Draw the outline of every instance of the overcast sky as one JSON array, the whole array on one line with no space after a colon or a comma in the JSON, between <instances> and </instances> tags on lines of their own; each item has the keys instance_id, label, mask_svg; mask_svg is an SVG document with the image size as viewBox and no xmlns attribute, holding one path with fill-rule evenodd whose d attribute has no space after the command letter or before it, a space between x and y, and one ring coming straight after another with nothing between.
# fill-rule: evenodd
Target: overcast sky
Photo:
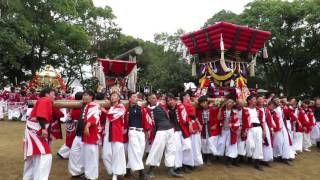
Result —
<instances>
[{"instance_id":1,"label":"overcast sky","mask_svg":"<svg viewBox=\"0 0 320 180\"><path fill-rule=\"evenodd\" d=\"M205 22L209 18L216 13L223 9L230 10L236 13L242 13L244 6L252 0L93 0L95 6L103 7L107 5L111 7L115 16L117 17L115 21L122 29L122 33L143 39L152 41L155 33L164 32L172 33L181 28L188 32L199 29Z\"/></svg>"}]
</instances>

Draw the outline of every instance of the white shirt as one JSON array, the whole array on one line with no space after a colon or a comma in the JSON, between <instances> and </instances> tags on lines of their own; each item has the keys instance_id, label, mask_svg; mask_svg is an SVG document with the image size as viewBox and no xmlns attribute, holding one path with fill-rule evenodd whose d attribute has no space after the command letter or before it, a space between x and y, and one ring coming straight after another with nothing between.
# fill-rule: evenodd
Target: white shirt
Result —
<instances>
[{"instance_id":1,"label":"white shirt","mask_svg":"<svg viewBox=\"0 0 320 180\"><path fill-rule=\"evenodd\" d=\"M223 128L225 129L229 129L229 125L231 117L231 110L225 110L225 116Z\"/></svg>"},{"instance_id":2,"label":"white shirt","mask_svg":"<svg viewBox=\"0 0 320 180\"><path fill-rule=\"evenodd\" d=\"M240 126L242 126L242 108L241 110L237 110L237 115L239 122Z\"/></svg>"},{"instance_id":3,"label":"white shirt","mask_svg":"<svg viewBox=\"0 0 320 180\"><path fill-rule=\"evenodd\" d=\"M251 109L253 108L248 108L249 116L251 124L252 123L256 123L260 124L260 122L258 118L258 113L256 108Z\"/></svg>"},{"instance_id":4,"label":"white shirt","mask_svg":"<svg viewBox=\"0 0 320 180\"><path fill-rule=\"evenodd\" d=\"M282 108L279 106L276 108L275 107L275 111L279 116L279 124L281 130L284 125L283 119L284 117Z\"/></svg>"}]
</instances>

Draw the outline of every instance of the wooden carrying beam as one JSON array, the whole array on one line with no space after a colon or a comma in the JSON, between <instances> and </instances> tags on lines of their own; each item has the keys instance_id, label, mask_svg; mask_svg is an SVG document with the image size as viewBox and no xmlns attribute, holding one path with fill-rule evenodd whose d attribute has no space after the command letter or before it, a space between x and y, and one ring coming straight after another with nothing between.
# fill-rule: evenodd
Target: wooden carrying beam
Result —
<instances>
[{"instance_id":1,"label":"wooden carrying beam","mask_svg":"<svg viewBox=\"0 0 320 180\"><path fill-rule=\"evenodd\" d=\"M81 108L82 106L82 101L74 100L55 100L53 106L57 108L67 108L71 109L76 108ZM111 106L111 102L108 100L96 100L95 102L99 104L102 107L108 108ZM224 100L223 98L208 98L209 102L214 104L217 105L221 104ZM126 107L128 104L128 100L122 100L121 103L123 103ZM36 101L34 100L32 101L28 101L28 105L34 105ZM192 102L192 105L197 107L198 102ZM138 105L139 104L147 103L145 101L138 101Z\"/></svg>"}]
</instances>

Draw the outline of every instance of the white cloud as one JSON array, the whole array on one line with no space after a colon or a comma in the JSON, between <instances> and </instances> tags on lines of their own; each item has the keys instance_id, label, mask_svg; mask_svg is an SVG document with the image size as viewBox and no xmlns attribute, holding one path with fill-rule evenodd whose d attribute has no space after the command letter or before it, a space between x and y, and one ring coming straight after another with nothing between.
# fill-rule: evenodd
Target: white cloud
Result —
<instances>
[{"instance_id":1,"label":"white cloud","mask_svg":"<svg viewBox=\"0 0 320 180\"><path fill-rule=\"evenodd\" d=\"M117 17L115 21L122 29L123 33L146 40L153 40L154 33L165 32L174 33L179 27L187 31L193 31L199 29L205 22L209 18L216 13L223 9L230 10L236 13L242 13L244 6L252 0L93 0L94 4L101 7L110 6Z\"/></svg>"}]
</instances>

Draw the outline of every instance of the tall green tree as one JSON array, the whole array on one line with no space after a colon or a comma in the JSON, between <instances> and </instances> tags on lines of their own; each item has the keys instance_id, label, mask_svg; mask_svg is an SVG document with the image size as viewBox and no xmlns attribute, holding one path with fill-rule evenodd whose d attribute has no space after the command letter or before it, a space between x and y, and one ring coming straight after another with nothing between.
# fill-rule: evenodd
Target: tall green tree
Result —
<instances>
[{"instance_id":1,"label":"tall green tree","mask_svg":"<svg viewBox=\"0 0 320 180\"><path fill-rule=\"evenodd\" d=\"M110 7L106 7L102 8L94 6L92 0L70 0L66 1L54 0L47 1L29 0L12 0L14 1L3 0L0 5L1 9L0 36L0 57L1 67L4 67L3 75L8 76L12 83L16 76L21 80L27 79L34 75L39 68L45 64L50 64L56 67L64 67L63 76L68 77L71 81L75 78L79 78L83 81L85 80L81 75L83 70L82 66L88 64L92 64L93 60L90 58L96 55L97 47L96 45L98 41L113 37L118 35L120 30L112 20L115 18Z\"/></svg>"}]
</instances>

